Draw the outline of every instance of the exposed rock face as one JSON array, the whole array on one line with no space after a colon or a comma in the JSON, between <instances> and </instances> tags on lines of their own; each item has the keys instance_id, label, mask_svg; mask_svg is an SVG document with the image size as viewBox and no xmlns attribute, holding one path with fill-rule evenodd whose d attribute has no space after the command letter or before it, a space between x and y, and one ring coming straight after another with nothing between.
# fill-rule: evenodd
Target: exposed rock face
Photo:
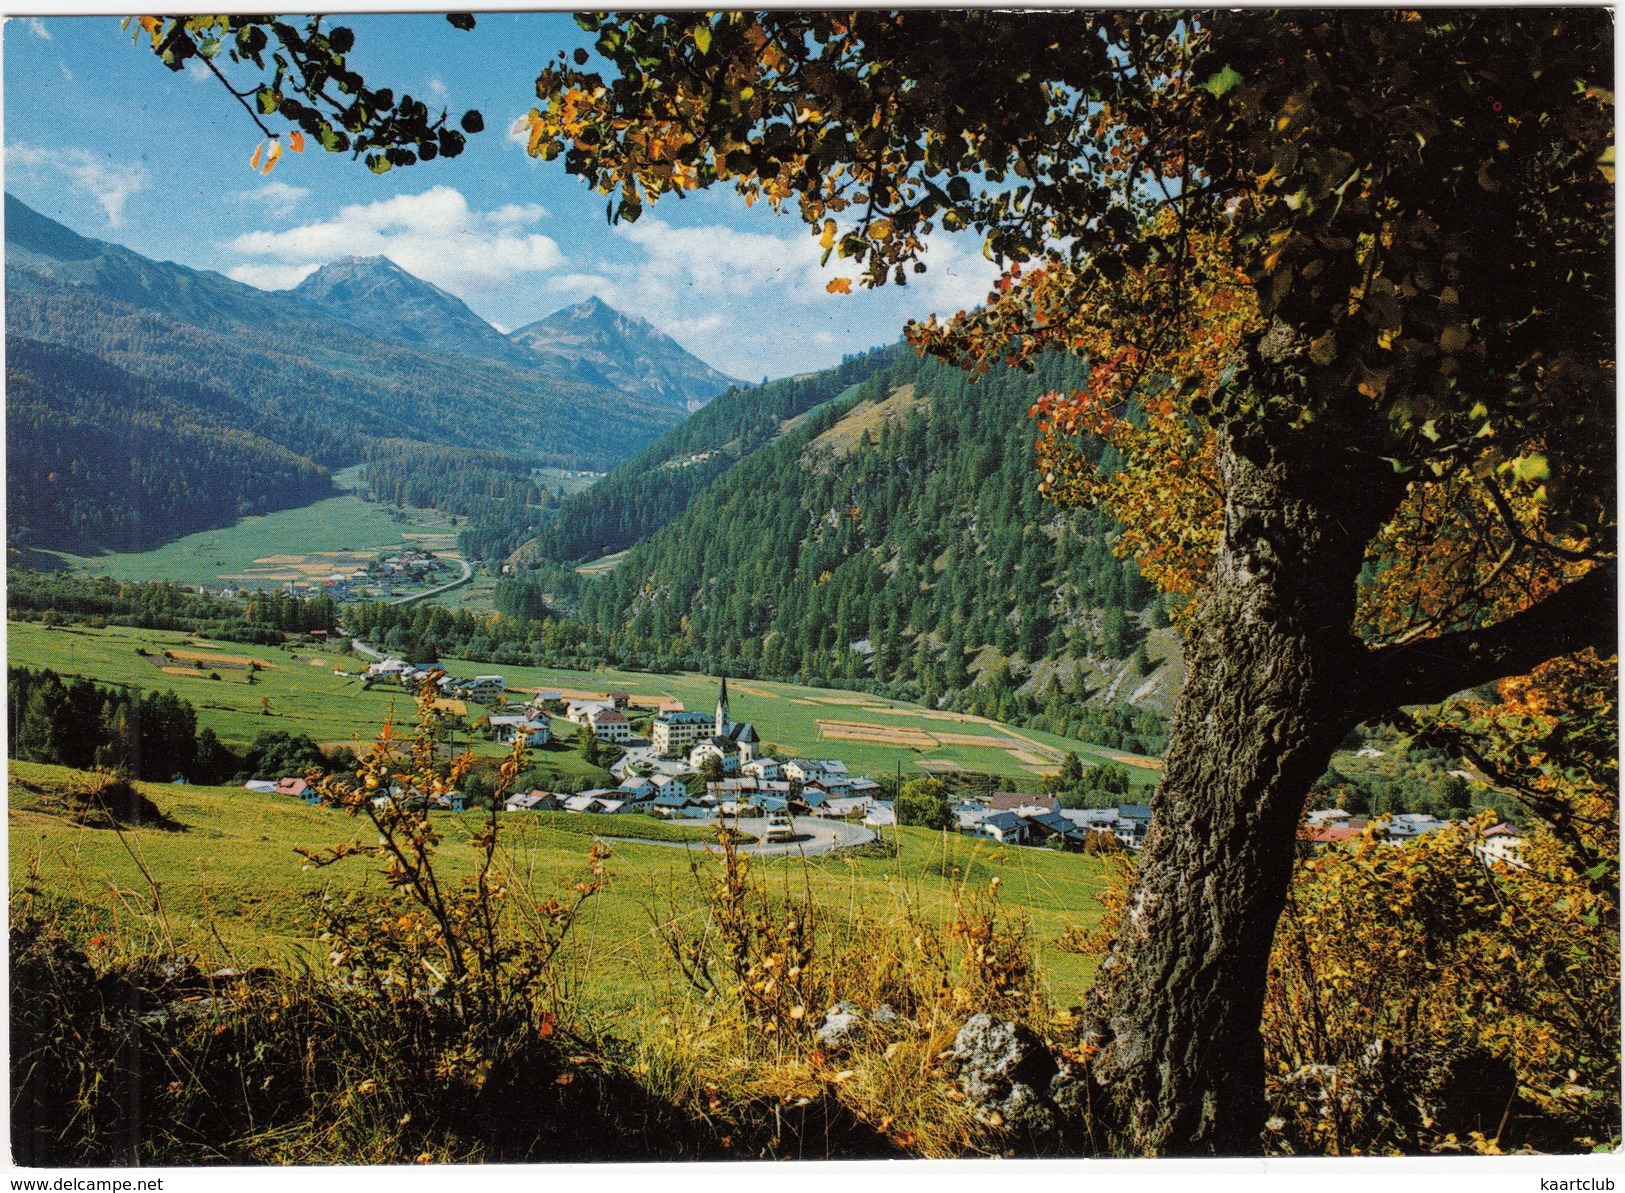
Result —
<instances>
[{"instance_id":1,"label":"exposed rock face","mask_svg":"<svg viewBox=\"0 0 1625 1193\"><path fill-rule=\"evenodd\" d=\"M418 348L443 351L533 368L539 363L476 314L461 299L404 270L386 257L346 257L322 266L293 289L292 296L374 336L386 338Z\"/></svg>"},{"instance_id":2,"label":"exposed rock face","mask_svg":"<svg viewBox=\"0 0 1625 1193\"><path fill-rule=\"evenodd\" d=\"M705 364L647 321L621 313L595 297L511 332L509 341L532 354L532 360L542 368L594 384L608 386L686 411L696 410L738 382Z\"/></svg>"}]
</instances>

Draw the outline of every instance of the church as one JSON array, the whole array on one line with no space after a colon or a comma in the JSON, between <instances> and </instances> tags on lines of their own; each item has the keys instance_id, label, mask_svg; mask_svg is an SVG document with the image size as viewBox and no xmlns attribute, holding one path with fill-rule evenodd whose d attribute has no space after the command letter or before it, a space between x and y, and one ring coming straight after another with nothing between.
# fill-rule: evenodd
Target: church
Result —
<instances>
[{"instance_id":1,"label":"church","mask_svg":"<svg viewBox=\"0 0 1625 1193\"><path fill-rule=\"evenodd\" d=\"M755 759L760 749L760 738L752 724L745 722L734 722L730 715L726 677L722 677L720 685L712 736L699 739L690 754L690 764L698 767L707 756L718 756L728 772L737 771L738 767Z\"/></svg>"}]
</instances>

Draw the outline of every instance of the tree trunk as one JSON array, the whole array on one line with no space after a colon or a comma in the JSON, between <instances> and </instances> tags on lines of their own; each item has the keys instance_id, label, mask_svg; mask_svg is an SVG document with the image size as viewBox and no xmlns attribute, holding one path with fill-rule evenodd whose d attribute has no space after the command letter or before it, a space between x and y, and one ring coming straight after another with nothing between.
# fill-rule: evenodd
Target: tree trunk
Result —
<instances>
[{"instance_id":1,"label":"tree trunk","mask_svg":"<svg viewBox=\"0 0 1625 1193\"><path fill-rule=\"evenodd\" d=\"M1105 1046L1095 1069L1118 1109L1123 1143L1140 1154L1256 1154L1265 1118L1263 1046L1259 1032L1271 942L1292 872L1297 828L1309 787L1323 772L1338 741L1358 720L1350 696L1366 650L1352 632L1356 584L1366 545L1402 494L1393 479L1376 475L1328 430L1292 432L1273 448L1221 445L1219 464L1225 488L1224 533L1208 589L1198 602L1186 635L1187 682L1179 697L1151 828L1122 928L1097 980L1097 1028Z\"/></svg>"}]
</instances>

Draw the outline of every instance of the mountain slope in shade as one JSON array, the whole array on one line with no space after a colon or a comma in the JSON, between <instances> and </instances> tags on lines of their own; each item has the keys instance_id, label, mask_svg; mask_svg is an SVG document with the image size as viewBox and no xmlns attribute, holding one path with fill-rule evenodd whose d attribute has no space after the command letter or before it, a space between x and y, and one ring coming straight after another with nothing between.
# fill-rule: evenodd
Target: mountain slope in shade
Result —
<instances>
[{"instance_id":1,"label":"mountain slope in shade","mask_svg":"<svg viewBox=\"0 0 1625 1193\"><path fill-rule=\"evenodd\" d=\"M634 453L682 418L669 407L537 369L533 366L408 345L364 331L286 293L267 293L214 273L151 260L119 244L82 237L6 194L6 326L8 334L68 347L159 385L190 384L235 403L228 421L321 464L336 466L357 460L367 439L398 437L478 449L498 447L547 466L603 469Z\"/></svg>"},{"instance_id":2,"label":"mountain slope in shade","mask_svg":"<svg viewBox=\"0 0 1625 1193\"><path fill-rule=\"evenodd\" d=\"M535 368L536 357L517 346L472 311L461 299L411 274L384 256L342 258L319 268L291 291L291 296L376 337L388 338L416 348L455 353Z\"/></svg>"},{"instance_id":3,"label":"mountain slope in shade","mask_svg":"<svg viewBox=\"0 0 1625 1193\"><path fill-rule=\"evenodd\" d=\"M542 367L594 384L608 385L679 410L694 411L738 382L704 363L645 320L621 313L594 297L509 333L509 340L551 362Z\"/></svg>"}]
</instances>

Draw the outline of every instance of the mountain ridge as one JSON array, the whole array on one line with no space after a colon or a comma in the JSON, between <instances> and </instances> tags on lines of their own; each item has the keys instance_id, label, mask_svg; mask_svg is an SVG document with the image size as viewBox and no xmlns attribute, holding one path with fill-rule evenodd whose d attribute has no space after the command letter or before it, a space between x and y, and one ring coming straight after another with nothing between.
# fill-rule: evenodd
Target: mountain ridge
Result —
<instances>
[{"instance_id":1,"label":"mountain ridge","mask_svg":"<svg viewBox=\"0 0 1625 1193\"><path fill-rule=\"evenodd\" d=\"M382 336L411 346L456 353L531 368L537 362L469 308L461 298L411 273L386 256L348 256L323 265L288 292L294 298L375 336Z\"/></svg>"},{"instance_id":2,"label":"mountain ridge","mask_svg":"<svg viewBox=\"0 0 1625 1193\"><path fill-rule=\"evenodd\" d=\"M603 384L691 413L730 388L745 384L725 375L683 348L676 340L643 318L618 311L596 295L508 333L509 341L552 362L552 366L580 380Z\"/></svg>"}]
</instances>

